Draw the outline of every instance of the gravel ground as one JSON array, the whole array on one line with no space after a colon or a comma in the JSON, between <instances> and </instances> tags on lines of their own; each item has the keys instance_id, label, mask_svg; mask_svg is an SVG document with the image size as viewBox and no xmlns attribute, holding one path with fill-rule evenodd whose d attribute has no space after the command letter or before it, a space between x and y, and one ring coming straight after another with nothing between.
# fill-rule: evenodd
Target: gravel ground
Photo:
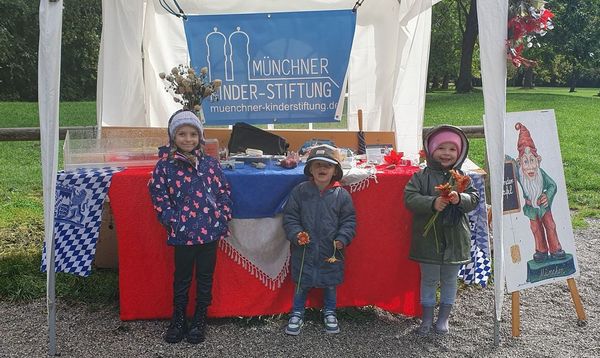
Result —
<instances>
[{"instance_id":1,"label":"gravel ground","mask_svg":"<svg viewBox=\"0 0 600 358\"><path fill-rule=\"evenodd\" d=\"M281 316L246 319L210 319L206 343L195 346L185 343L171 345L163 342L162 337L168 321L143 321L123 322L119 320L118 308L105 308L93 310L84 305L68 305L57 302L57 352L62 357L190 357L194 356L215 357L325 357L338 356L361 357L513 357L600 357L600 293L598 255L600 251L600 220L593 220L588 228L574 232L581 275L576 281L587 317L587 325L579 325L566 282L545 285L521 292L521 337L511 338L510 311L510 295L505 296L500 346L495 348L493 337L493 288L469 288L461 291L451 317L451 333L447 336L432 335L425 337L416 336L414 331L420 322L419 318L409 318L370 308L341 310L339 316L342 332L337 335L326 335L323 330L317 311L307 312L307 322L300 336L291 338L282 332L288 317ZM48 351L45 298L26 304L0 303L0 357L45 357Z\"/></svg>"}]
</instances>

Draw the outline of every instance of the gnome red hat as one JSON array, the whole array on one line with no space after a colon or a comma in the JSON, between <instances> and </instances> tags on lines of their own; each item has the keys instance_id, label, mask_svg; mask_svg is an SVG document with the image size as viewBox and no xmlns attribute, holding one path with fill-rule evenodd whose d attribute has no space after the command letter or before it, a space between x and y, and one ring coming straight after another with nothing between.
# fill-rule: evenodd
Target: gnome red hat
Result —
<instances>
[{"instance_id":1,"label":"gnome red hat","mask_svg":"<svg viewBox=\"0 0 600 358\"><path fill-rule=\"evenodd\" d=\"M536 147L534 142L529 131L522 123L519 122L515 124L515 129L519 131L518 141L517 143L517 147L519 154L519 158L525 153L525 148L529 147L532 154L537 157L538 156Z\"/></svg>"}]
</instances>

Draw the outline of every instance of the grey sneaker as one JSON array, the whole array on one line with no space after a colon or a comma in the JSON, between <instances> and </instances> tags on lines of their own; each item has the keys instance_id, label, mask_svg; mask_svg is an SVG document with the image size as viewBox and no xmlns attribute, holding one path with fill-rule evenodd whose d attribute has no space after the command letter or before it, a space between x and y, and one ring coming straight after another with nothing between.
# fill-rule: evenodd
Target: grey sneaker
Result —
<instances>
[{"instance_id":1,"label":"grey sneaker","mask_svg":"<svg viewBox=\"0 0 600 358\"><path fill-rule=\"evenodd\" d=\"M299 312L294 312L290 317L287 325L285 331L286 334L290 335L294 335L294 336L299 334L303 325L303 321L302 316Z\"/></svg>"},{"instance_id":2,"label":"grey sneaker","mask_svg":"<svg viewBox=\"0 0 600 358\"><path fill-rule=\"evenodd\" d=\"M338 323L335 313L326 313L324 317L324 322L326 333L335 334L339 333L340 329Z\"/></svg>"}]
</instances>

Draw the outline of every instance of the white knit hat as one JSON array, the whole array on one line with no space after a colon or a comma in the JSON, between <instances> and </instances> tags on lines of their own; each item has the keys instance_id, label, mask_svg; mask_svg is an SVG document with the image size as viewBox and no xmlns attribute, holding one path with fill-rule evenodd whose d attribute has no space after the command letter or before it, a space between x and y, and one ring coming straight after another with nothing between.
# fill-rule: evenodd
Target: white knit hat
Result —
<instances>
[{"instance_id":1,"label":"white knit hat","mask_svg":"<svg viewBox=\"0 0 600 358\"><path fill-rule=\"evenodd\" d=\"M174 141L176 132L179 127L186 125L192 126L198 130L200 139L200 143L204 144L203 126L201 122L198 118L192 111L186 110L181 110L174 113L171 117L169 121L168 130L169 137L171 141Z\"/></svg>"}]
</instances>

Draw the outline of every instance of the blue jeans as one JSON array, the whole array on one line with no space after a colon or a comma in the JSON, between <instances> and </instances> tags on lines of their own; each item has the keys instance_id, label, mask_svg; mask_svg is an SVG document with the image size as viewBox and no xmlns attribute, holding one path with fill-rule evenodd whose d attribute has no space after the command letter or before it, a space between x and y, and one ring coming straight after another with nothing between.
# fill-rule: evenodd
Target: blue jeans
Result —
<instances>
[{"instance_id":1,"label":"blue jeans","mask_svg":"<svg viewBox=\"0 0 600 358\"><path fill-rule=\"evenodd\" d=\"M420 263L421 277L421 283L420 287L421 291L421 303L423 306L430 307L435 306L436 300L436 294L438 283L440 283L440 304L449 305L454 304L457 290L457 276L461 265L441 265Z\"/></svg>"},{"instance_id":2,"label":"blue jeans","mask_svg":"<svg viewBox=\"0 0 600 358\"><path fill-rule=\"evenodd\" d=\"M296 289L294 292L292 313L297 312L303 316L305 311L305 306L308 294L311 288L301 288L296 294ZM323 288L324 299L323 300L323 312L335 312L336 306L336 286L332 286Z\"/></svg>"}]
</instances>

